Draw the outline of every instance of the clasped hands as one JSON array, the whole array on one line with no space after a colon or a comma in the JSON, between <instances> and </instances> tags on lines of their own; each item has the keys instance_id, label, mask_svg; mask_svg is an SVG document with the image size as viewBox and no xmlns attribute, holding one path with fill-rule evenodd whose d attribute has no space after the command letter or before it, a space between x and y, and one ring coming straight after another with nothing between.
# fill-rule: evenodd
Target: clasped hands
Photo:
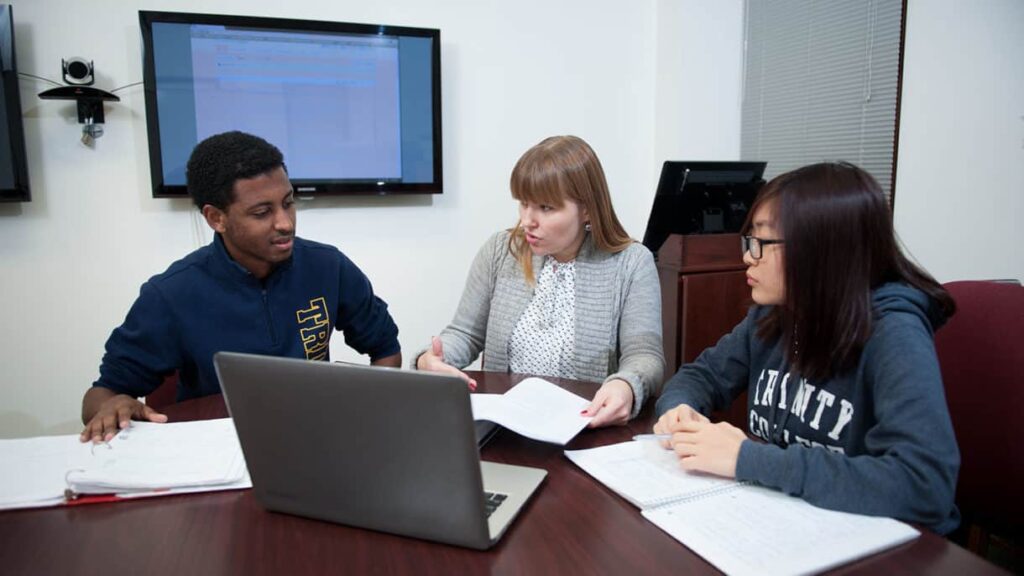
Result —
<instances>
[{"instance_id":1,"label":"clasped hands","mask_svg":"<svg viewBox=\"0 0 1024 576\"><path fill-rule=\"evenodd\" d=\"M581 412L582 416L593 418L587 426L592 428L624 424L628 421L634 400L632 388L626 380L614 379L604 383L595 395L591 403ZM443 344L440 337L434 336L429 350L420 355L416 363L417 369L454 375L465 381L471 391L476 391L477 382L461 370L444 362Z\"/></svg>"},{"instance_id":2,"label":"clasped hands","mask_svg":"<svg viewBox=\"0 0 1024 576\"><path fill-rule=\"evenodd\" d=\"M709 473L734 479L741 445L746 438L742 430L725 422L712 423L708 418L687 405L681 404L660 416L652 431L657 434L672 434L670 439L661 441L663 448L674 450L679 457L681 466L686 470Z\"/></svg>"}]
</instances>

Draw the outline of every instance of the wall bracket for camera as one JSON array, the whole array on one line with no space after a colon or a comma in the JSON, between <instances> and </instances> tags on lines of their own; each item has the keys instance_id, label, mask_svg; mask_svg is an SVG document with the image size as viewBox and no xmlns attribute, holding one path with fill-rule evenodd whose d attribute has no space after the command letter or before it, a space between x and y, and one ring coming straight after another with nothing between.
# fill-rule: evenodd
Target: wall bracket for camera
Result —
<instances>
[{"instance_id":1,"label":"wall bracket for camera","mask_svg":"<svg viewBox=\"0 0 1024 576\"><path fill-rule=\"evenodd\" d=\"M37 95L42 99L76 100L77 106L77 120L82 125L82 138L84 143L91 145L94 139L103 135L103 124L105 120L103 101L109 101L118 102L121 98L110 92L92 87L94 80L94 69L92 61L87 61L83 58L76 57L62 60L62 71L64 80L70 85L45 90Z\"/></svg>"},{"instance_id":2,"label":"wall bracket for camera","mask_svg":"<svg viewBox=\"0 0 1024 576\"><path fill-rule=\"evenodd\" d=\"M119 97L107 91L87 86L62 86L41 92L38 96L43 99L77 100L77 114L78 122L85 124L104 123L105 119L102 102L107 101L120 101Z\"/></svg>"}]
</instances>

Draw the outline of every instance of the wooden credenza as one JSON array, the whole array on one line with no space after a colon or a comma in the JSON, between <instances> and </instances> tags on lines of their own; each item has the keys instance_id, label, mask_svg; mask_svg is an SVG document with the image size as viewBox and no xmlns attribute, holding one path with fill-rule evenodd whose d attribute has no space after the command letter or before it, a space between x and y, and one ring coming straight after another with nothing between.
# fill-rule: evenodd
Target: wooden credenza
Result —
<instances>
[{"instance_id":1,"label":"wooden credenza","mask_svg":"<svg viewBox=\"0 0 1024 576\"><path fill-rule=\"evenodd\" d=\"M746 267L742 260L740 235L735 234L682 235L672 234L659 249L657 262L662 298L663 341L666 358L666 380L674 374L682 364L693 361L706 348L713 345L743 319L751 303L750 290L746 283ZM729 410L716 416L746 430L746 394L737 399Z\"/></svg>"}]
</instances>

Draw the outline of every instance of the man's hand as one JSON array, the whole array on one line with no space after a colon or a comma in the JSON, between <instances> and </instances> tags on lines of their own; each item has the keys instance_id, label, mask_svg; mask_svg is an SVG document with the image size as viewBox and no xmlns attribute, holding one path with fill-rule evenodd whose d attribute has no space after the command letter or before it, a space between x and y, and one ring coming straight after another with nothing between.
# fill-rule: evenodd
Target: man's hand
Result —
<instances>
[{"instance_id":1,"label":"man's hand","mask_svg":"<svg viewBox=\"0 0 1024 576\"><path fill-rule=\"evenodd\" d=\"M158 412L132 397L124 394L116 394L108 389L100 387L91 387L83 400L83 420L86 424L80 436L80 441L84 442L91 441L95 443L110 441L118 431L128 427L131 419L162 423L167 422L167 416Z\"/></svg>"},{"instance_id":2,"label":"man's hand","mask_svg":"<svg viewBox=\"0 0 1024 576\"><path fill-rule=\"evenodd\" d=\"M588 426L594 428L603 426L624 424L628 421L634 400L632 388L628 382L620 379L613 379L603 384L594 397L590 405L582 411L582 416L593 417Z\"/></svg>"},{"instance_id":3,"label":"man's hand","mask_svg":"<svg viewBox=\"0 0 1024 576\"><path fill-rule=\"evenodd\" d=\"M477 382L459 369L444 362L444 357L442 341L439 336L432 336L432 342L431 349L425 352L417 359L416 366L418 370L430 371L448 374L456 376L465 381L471 391L475 391L477 387Z\"/></svg>"}]
</instances>

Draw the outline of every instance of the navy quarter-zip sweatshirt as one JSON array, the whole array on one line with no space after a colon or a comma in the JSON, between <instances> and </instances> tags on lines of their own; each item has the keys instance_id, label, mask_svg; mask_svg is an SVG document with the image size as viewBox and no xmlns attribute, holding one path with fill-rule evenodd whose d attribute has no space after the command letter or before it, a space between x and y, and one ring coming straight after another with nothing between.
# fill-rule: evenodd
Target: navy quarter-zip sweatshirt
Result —
<instances>
[{"instance_id":1,"label":"navy quarter-zip sweatshirt","mask_svg":"<svg viewBox=\"0 0 1024 576\"><path fill-rule=\"evenodd\" d=\"M212 361L215 352L228 351L329 361L329 341L334 330L342 331L347 345L374 360L399 353L398 328L362 271L335 247L295 237L292 257L276 267L262 282L230 258L218 233L213 241L176 262L165 271L144 283L123 324L114 330L107 342L96 385L136 397L145 396L157 388L166 375L179 371L178 401L221 392Z\"/></svg>"}]
</instances>

